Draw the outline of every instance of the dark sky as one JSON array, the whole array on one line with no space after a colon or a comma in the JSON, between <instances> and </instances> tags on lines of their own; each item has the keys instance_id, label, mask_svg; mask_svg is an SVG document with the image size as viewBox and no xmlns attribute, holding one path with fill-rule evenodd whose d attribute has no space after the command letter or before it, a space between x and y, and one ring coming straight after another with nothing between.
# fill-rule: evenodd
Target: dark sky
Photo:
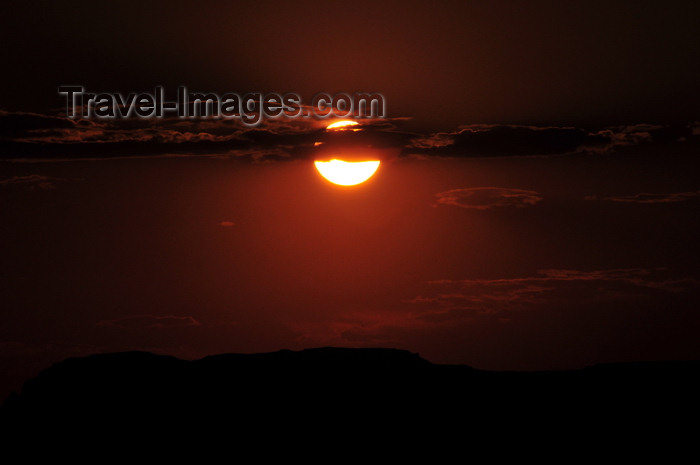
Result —
<instances>
[{"instance_id":1,"label":"dark sky","mask_svg":"<svg viewBox=\"0 0 700 465\"><path fill-rule=\"evenodd\" d=\"M696 1L584 1L566 2L540 1L448 2L372 1L340 2L318 1L296 2L51 2L25 1L4 6L0 59L5 70L0 98L5 109L22 110L62 106L55 89L59 84L81 84L92 90L117 92L146 91L159 84L171 88L184 84L195 90L226 92L264 91L297 92L308 97L318 92L378 91L387 95L391 116L410 116L431 129L453 128L458 125L487 123L583 125L684 122L698 118L700 48L697 34L700 18Z\"/></svg>"},{"instance_id":2,"label":"dark sky","mask_svg":"<svg viewBox=\"0 0 700 465\"><path fill-rule=\"evenodd\" d=\"M1 260L0 396L49 364L69 356L137 349L191 358L224 352L253 352L324 346L391 347L411 350L436 363L462 363L485 369L565 369L603 362L700 358L700 246L700 151L700 9L695 2L104 2L22 2L3 5L0 58L4 70L0 92L0 214ZM349 190L328 184L313 169L314 143L329 136L317 120L267 120L253 129L229 120L68 119L57 87L68 83L104 92L149 92L157 85L215 92L297 92L307 99L317 92L380 92L387 97L387 119L371 121L333 146L343 154L371 142L385 158L374 178Z\"/></svg>"}]
</instances>

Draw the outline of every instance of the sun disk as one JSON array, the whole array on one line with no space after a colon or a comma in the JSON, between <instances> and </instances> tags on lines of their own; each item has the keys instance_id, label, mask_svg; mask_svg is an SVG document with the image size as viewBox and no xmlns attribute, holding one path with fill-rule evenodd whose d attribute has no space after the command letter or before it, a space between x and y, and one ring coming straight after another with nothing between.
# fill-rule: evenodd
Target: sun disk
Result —
<instances>
[{"instance_id":1,"label":"sun disk","mask_svg":"<svg viewBox=\"0 0 700 465\"><path fill-rule=\"evenodd\" d=\"M369 179L377 170L380 164L379 160L370 161L350 162L334 159L329 161L315 161L314 163L316 168L321 175L330 182L338 185L347 186L357 185Z\"/></svg>"}]
</instances>

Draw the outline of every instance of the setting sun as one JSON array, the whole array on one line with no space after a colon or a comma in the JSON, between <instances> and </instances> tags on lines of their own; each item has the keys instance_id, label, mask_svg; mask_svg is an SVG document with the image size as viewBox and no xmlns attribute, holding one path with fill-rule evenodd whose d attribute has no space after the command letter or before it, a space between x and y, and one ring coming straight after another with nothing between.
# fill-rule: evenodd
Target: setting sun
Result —
<instances>
[{"instance_id":1,"label":"setting sun","mask_svg":"<svg viewBox=\"0 0 700 465\"><path fill-rule=\"evenodd\" d=\"M372 161L348 162L336 159L328 161L315 161L315 166L319 173L326 179L332 183L344 186L350 186L359 184L369 179L377 170L380 164L378 160Z\"/></svg>"}]
</instances>

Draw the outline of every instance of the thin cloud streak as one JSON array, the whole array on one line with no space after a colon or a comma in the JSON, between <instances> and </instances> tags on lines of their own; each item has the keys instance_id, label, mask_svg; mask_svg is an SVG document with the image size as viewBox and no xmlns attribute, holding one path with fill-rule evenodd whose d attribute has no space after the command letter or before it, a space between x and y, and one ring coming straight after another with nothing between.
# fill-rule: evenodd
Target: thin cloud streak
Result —
<instances>
[{"instance_id":1,"label":"thin cloud streak","mask_svg":"<svg viewBox=\"0 0 700 465\"><path fill-rule=\"evenodd\" d=\"M627 147L655 144L669 144L697 139L697 127L695 123L682 126L668 126L641 124L614 127L592 130L574 127L533 126L515 125L473 125L461 126L458 130L413 136L404 150L406 154L429 156L452 157L534 156L559 155L586 153L609 154Z\"/></svg>"},{"instance_id":2,"label":"thin cloud streak","mask_svg":"<svg viewBox=\"0 0 700 465\"><path fill-rule=\"evenodd\" d=\"M608 197L588 196L584 199L589 200L600 200L624 203L655 204L666 203L674 203L694 200L700 197L700 190L694 191L659 194L649 193L639 193L627 196L612 196Z\"/></svg>"},{"instance_id":3,"label":"thin cloud streak","mask_svg":"<svg viewBox=\"0 0 700 465\"><path fill-rule=\"evenodd\" d=\"M537 305L557 303L561 305L569 305L573 302L580 303L580 298L593 299L631 299L649 292L661 292L677 294L700 288L700 281L693 277L670 277L665 269L628 268L590 271L559 269L540 270L537 276L520 278L455 280L449 279L431 281L427 284L435 289L434 293L426 295L418 295L403 302L425 309L416 317L428 321L439 322L457 319L471 318L477 315L494 315L509 311L526 309Z\"/></svg>"},{"instance_id":4,"label":"thin cloud streak","mask_svg":"<svg viewBox=\"0 0 700 465\"><path fill-rule=\"evenodd\" d=\"M13 177L0 180L0 186L22 186L31 189L51 189L55 188L55 181L65 181L65 179L59 178L36 174L21 176L13 176Z\"/></svg>"},{"instance_id":5,"label":"thin cloud streak","mask_svg":"<svg viewBox=\"0 0 700 465\"><path fill-rule=\"evenodd\" d=\"M537 191L510 188L490 187L475 187L467 188L453 189L435 194L436 195L438 204L450 205L468 209L485 210L497 207L514 207L521 208L534 205L544 199Z\"/></svg>"}]
</instances>

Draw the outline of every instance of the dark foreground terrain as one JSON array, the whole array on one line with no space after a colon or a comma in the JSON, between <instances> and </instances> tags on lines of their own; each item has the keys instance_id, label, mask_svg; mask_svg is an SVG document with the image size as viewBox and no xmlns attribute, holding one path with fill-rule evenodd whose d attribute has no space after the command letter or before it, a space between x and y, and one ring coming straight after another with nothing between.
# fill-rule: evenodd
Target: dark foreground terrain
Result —
<instances>
[{"instance_id":1,"label":"dark foreground terrain","mask_svg":"<svg viewBox=\"0 0 700 465\"><path fill-rule=\"evenodd\" d=\"M532 440L619 441L627 436L638 445L671 434L682 447L686 437L696 437L700 387L700 361L595 365L579 370L547 372L487 372L463 366L433 364L412 353L393 349L323 348L260 354L223 354L192 361L140 352L102 354L65 360L26 382L20 394L8 397L1 410L4 439L35 437L39 435L80 437L121 435L167 433L171 438L203 433L230 434L240 445L255 440L317 441L321 438L355 438L355 442L402 437L404 450L409 438L429 435L473 446L476 437L504 440L510 436Z\"/></svg>"}]
</instances>

